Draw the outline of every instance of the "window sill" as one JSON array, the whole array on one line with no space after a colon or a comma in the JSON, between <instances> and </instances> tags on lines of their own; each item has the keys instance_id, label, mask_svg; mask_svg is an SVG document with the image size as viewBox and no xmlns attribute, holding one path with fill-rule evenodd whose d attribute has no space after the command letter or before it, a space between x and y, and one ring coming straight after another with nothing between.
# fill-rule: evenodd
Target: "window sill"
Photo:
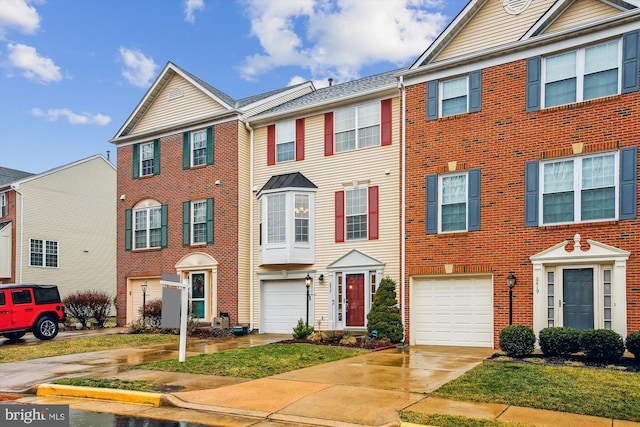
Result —
<instances>
[{"instance_id":1,"label":"window sill","mask_svg":"<svg viewBox=\"0 0 640 427\"><path fill-rule=\"evenodd\" d=\"M159 251L163 249L162 247L159 247L155 248L148 248L132 249L131 252L140 253L148 252L152 252Z\"/></svg>"},{"instance_id":2,"label":"window sill","mask_svg":"<svg viewBox=\"0 0 640 427\"><path fill-rule=\"evenodd\" d=\"M608 220L604 221L591 222L577 223L566 224L552 225L541 225L537 227L540 229L546 230L567 229L577 228L594 227L598 227L616 225L620 224L618 220Z\"/></svg>"},{"instance_id":3,"label":"window sill","mask_svg":"<svg viewBox=\"0 0 640 427\"><path fill-rule=\"evenodd\" d=\"M545 113L551 113L559 111L578 109L589 105L594 104L616 100L622 97L622 94L615 94L617 95L612 95L594 99L556 106L545 108L541 108L538 112Z\"/></svg>"},{"instance_id":4,"label":"window sill","mask_svg":"<svg viewBox=\"0 0 640 427\"><path fill-rule=\"evenodd\" d=\"M438 232L436 236L444 238L449 237L460 237L465 236L469 234L469 231L458 231L454 232Z\"/></svg>"}]
</instances>

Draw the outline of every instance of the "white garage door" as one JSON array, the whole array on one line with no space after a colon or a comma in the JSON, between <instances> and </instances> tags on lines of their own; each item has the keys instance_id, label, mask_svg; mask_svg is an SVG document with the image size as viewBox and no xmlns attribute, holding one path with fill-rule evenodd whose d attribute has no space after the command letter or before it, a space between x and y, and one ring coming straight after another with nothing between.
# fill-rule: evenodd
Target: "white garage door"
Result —
<instances>
[{"instance_id":1,"label":"white garage door","mask_svg":"<svg viewBox=\"0 0 640 427\"><path fill-rule=\"evenodd\" d=\"M493 347L493 293L492 280L489 276L484 278L420 279L415 279L412 285L411 302L411 344L418 345L439 345L448 346Z\"/></svg>"},{"instance_id":2,"label":"white garage door","mask_svg":"<svg viewBox=\"0 0 640 427\"><path fill-rule=\"evenodd\" d=\"M263 281L261 287L261 314L260 333L280 333L291 334L299 319L306 320L306 288L302 280L298 281L290 280L292 281ZM313 312L310 306L310 320Z\"/></svg>"}]
</instances>

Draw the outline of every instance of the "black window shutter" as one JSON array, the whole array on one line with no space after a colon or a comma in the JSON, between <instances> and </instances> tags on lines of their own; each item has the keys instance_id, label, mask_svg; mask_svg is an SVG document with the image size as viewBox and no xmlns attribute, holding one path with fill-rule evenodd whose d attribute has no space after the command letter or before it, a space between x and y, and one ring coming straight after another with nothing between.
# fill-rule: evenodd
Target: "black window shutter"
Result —
<instances>
[{"instance_id":1,"label":"black window shutter","mask_svg":"<svg viewBox=\"0 0 640 427\"><path fill-rule=\"evenodd\" d=\"M468 231L476 231L480 230L480 169L469 169L468 176L469 181L468 186L469 189L468 194Z\"/></svg>"},{"instance_id":2,"label":"black window shutter","mask_svg":"<svg viewBox=\"0 0 640 427\"><path fill-rule=\"evenodd\" d=\"M434 120L438 118L438 80L434 80L427 82L427 120Z\"/></svg>"},{"instance_id":3,"label":"black window shutter","mask_svg":"<svg viewBox=\"0 0 640 427\"><path fill-rule=\"evenodd\" d=\"M206 129L207 136L206 153L206 161L208 165L212 165L214 162L214 128L215 127L211 126Z\"/></svg>"},{"instance_id":4,"label":"black window shutter","mask_svg":"<svg viewBox=\"0 0 640 427\"><path fill-rule=\"evenodd\" d=\"M154 152L153 174L156 175L160 174L160 140L156 138L153 142Z\"/></svg>"},{"instance_id":5,"label":"black window shutter","mask_svg":"<svg viewBox=\"0 0 640 427\"><path fill-rule=\"evenodd\" d=\"M624 220L631 219L635 219L637 215L637 146L620 149L620 177L619 214L619 219Z\"/></svg>"},{"instance_id":6,"label":"black window shutter","mask_svg":"<svg viewBox=\"0 0 640 427\"><path fill-rule=\"evenodd\" d=\"M190 157L191 152L190 147L190 132L183 132L182 137L183 140L182 145L182 157L183 163L182 168L185 170L190 168L191 161Z\"/></svg>"},{"instance_id":7,"label":"black window shutter","mask_svg":"<svg viewBox=\"0 0 640 427\"><path fill-rule=\"evenodd\" d=\"M526 88L526 112L539 111L541 107L541 57L539 56L527 58L527 66L526 75L527 79Z\"/></svg>"},{"instance_id":8,"label":"black window shutter","mask_svg":"<svg viewBox=\"0 0 640 427\"><path fill-rule=\"evenodd\" d=\"M469 112L477 112L481 111L482 105L482 95L482 70L477 70L469 73Z\"/></svg>"},{"instance_id":9,"label":"black window shutter","mask_svg":"<svg viewBox=\"0 0 640 427\"><path fill-rule=\"evenodd\" d=\"M139 144L134 144L132 147L132 175L133 179L135 179L139 178L140 165L139 158L139 148L140 148Z\"/></svg>"},{"instance_id":10,"label":"black window shutter","mask_svg":"<svg viewBox=\"0 0 640 427\"><path fill-rule=\"evenodd\" d=\"M437 202L438 198L437 192L438 174L431 174L426 176L426 234L437 234L437 213L438 209Z\"/></svg>"},{"instance_id":11,"label":"black window shutter","mask_svg":"<svg viewBox=\"0 0 640 427\"><path fill-rule=\"evenodd\" d=\"M538 225L539 181L538 177L539 173L539 161L531 161L526 163L525 176L525 226L530 227L537 227Z\"/></svg>"},{"instance_id":12,"label":"black window shutter","mask_svg":"<svg viewBox=\"0 0 640 427\"><path fill-rule=\"evenodd\" d=\"M622 74L622 93L624 94L638 91L639 86L640 52L640 30L636 30L623 35L623 51Z\"/></svg>"},{"instance_id":13,"label":"black window shutter","mask_svg":"<svg viewBox=\"0 0 640 427\"><path fill-rule=\"evenodd\" d=\"M206 200L206 236L207 244L213 244L214 242L214 198L210 198Z\"/></svg>"},{"instance_id":14,"label":"black window shutter","mask_svg":"<svg viewBox=\"0 0 640 427\"><path fill-rule=\"evenodd\" d=\"M132 248L132 211L131 209L127 209L126 211L125 209L125 251L130 251Z\"/></svg>"},{"instance_id":15,"label":"black window shutter","mask_svg":"<svg viewBox=\"0 0 640 427\"><path fill-rule=\"evenodd\" d=\"M182 220L183 224L182 228L183 230L183 246L189 246L191 241L190 230L190 202L188 201L183 203L183 216Z\"/></svg>"}]
</instances>

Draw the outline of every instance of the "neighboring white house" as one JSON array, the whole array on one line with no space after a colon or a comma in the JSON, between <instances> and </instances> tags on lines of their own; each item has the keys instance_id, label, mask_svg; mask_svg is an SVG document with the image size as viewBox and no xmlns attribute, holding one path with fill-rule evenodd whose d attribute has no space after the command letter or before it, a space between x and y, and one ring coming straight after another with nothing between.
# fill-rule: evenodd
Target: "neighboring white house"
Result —
<instances>
[{"instance_id":1,"label":"neighboring white house","mask_svg":"<svg viewBox=\"0 0 640 427\"><path fill-rule=\"evenodd\" d=\"M115 297L116 285L116 168L103 155L97 155L38 174L25 174L0 181L0 196L3 204L0 219L0 283L37 283L58 285L62 298L78 290L99 290Z\"/></svg>"}]
</instances>

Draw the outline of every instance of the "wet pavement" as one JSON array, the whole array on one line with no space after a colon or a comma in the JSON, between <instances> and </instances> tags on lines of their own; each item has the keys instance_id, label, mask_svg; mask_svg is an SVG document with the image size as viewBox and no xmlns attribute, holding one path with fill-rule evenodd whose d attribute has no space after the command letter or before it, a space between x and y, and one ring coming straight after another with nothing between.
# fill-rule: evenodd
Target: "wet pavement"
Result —
<instances>
[{"instance_id":1,"label":"wet pavement","mask_svg":"<svg viewBox=\"0 0 640 427\"><path fill-rule=\"evenodd\" d=\"M12 363L1 364L0 392L38 394L19 396L18 403L65 403L75 408L101 412L110 412L217 426L242 427L253 426L268 427L294 425L355 426L402 426L398 410L454 415L559 427L578 425L588 427L640 427L638 423L500 405L453 401L429 397L425 394L456 378L476 366L493 353L493 349L416 346L383 350L257 380L140 370L124 370L121 366L146 361L178 357L177 345L157 345L152 347L105 351ZM104 389L81 390L83 394L68 393L59 386L37 386L63 376L83 376L117 378L131 380L141 379L196 390L161 393L139 393L141 399L152 398L151 403L131 405L132 397L114 392L104 397ZM204 341L188 341L187 356L267 343L288 339L288 335L251 335Z\"/></svg>"}]
</instances>

